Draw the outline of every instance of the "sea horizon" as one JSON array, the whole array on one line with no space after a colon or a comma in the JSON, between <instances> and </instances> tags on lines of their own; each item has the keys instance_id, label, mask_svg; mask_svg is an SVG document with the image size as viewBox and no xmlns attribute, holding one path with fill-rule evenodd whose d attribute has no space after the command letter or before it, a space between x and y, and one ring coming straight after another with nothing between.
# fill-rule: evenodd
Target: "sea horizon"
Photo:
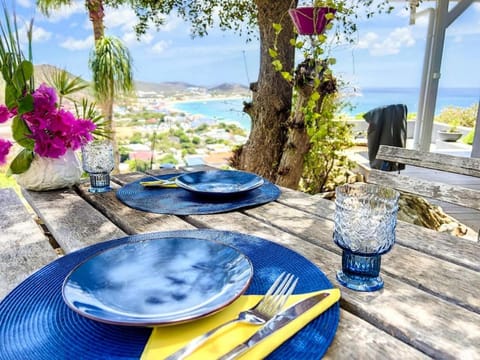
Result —
<instances>
[{"instance_id":1,"label":"sea horizon","mask_svg":"<svg viewBox=\"0 0 480 360\"><path fill-rule=\"evenodd\" d=\"M344 95L343 100L347 101L350 105L343 108L340 112L352 117L356 117L375 108L392 104L406 104L409 114L417 112L418 104L419 88L411 87L365 87L358 91L351 94ZM206 120L213 120L227 122L236 122L245 130L250 131L251 121L248 115L243 112L243 102L251 100L249 97L232 97L197 99L188 100L180 102L172 102L172 108L178 111L181 111L191 115L195 115ZM444 108L449 107L468 108L478 103L480 98L480 88L457 87L459 88L439 88L437 99L435 114L438 115Z\"/></svg>"}]
</instances>

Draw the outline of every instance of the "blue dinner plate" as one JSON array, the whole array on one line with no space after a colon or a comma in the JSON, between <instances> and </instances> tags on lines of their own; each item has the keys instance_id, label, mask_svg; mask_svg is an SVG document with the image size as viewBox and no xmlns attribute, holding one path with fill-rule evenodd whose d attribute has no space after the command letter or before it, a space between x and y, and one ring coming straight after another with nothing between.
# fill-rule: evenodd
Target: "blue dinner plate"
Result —
<instances>
[{"instance_id":1,"label":"blue dinner plate","mask_svg":"<svg viewBox=\"0 0 480 360\"><path fill-rule=\"evenodd\" d=\"M254 174L248 172L232 170L212 170L210 171L202 171L187 173L177 177L175 181L177 185L186 190L202 195L215 195L220 196L241 194L259 187L264 184L264 179Z\"/></svg>"},{"instance_id":2,"label":"blue dinner plate","mask_svg":"<svg viewBox=\"0 0 480 360\"><path fill-rule=\"evenodd\" d=\"M205 229L202 230L183 230L133 235L89 246L63 256L31 275L0 302L0 360L24 359L47 360L86 359L139 360L151 334L151 327L121 326L92 320L73 311L67 306L62 297L62 285L66 277L77 266L101 251L124 244L131 244L146 240L170 238L191 238L215 241L234 247L247 256L253 264L254 274L245 294L263 295L281 272L291 273L301 278L293 293L300 294L334 287L322 271L307 259L290 249L260 238L239 233ZM324 355L332 341L339 321L340 309L337 303L311 322L267 357L268 360L300 359L305 360L318 360Z\"/></svg>"},{"instance_id":3,"label":"blue dinner plate","mask_svg":"<svg viewBox=\"0 0 480 360\"><path fill-rule=\"evenodd\" d=\"M161 238L123 244L106 249L92 256L73 269L67 277L63 285L62 294L67 305L76 312L91 319L112 324L134 326L154 326L175 324L200 318L218 312L246 291L253 274L253 269L249 259L235 248L215 241L185 237Z\"/></svg>"}]
</instances>

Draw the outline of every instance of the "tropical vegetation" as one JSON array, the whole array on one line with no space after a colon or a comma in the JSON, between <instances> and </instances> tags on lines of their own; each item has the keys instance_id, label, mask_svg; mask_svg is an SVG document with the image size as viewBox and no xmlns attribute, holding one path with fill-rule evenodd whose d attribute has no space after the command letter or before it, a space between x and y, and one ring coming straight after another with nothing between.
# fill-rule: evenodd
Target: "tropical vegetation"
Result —
<instances>
[{"instance_id":1,"label":"tropical vegetation","mask_svg":"<svg viewBox=\"0 0 480 360\"><path fill-rule=\"evenodd\" d=\"M12 118L12 135L17 144L23 148L15 157L9 166L9 173L20 174L28 170L33 160L35 154L43 157L58 158L65 154L68 149L76 150L93 139L93 133L96 127L92 119L82 119L77 117L72 113L62 108L61 101L57 101L57 94L55 89L43 83L36 89L34 79L34 69L31 50L32 28L32 21L27 32L29 48L28 57L24 57L19 42L19 33L16 17L11 19L4 3L4 20L0 25L0 70L5 83L5 105L0 105L0 124ZM5 163L12 144L9 140L0 139L0 165ZM68 88L68 83L61 93L61 98L70 92L76 90L74 86Z\"/></svg>"}]
</instances>

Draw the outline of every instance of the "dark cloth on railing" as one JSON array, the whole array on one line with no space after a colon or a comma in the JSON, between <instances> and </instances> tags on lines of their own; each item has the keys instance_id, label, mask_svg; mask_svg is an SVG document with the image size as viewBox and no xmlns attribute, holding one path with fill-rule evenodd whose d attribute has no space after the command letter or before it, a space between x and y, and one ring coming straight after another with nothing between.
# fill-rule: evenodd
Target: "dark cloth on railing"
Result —
<instances>
[{"instance_id":1,"label":"dark cloth on railing","mask_svg":"<svg viewBox=\"0 0 480 360\"><path fill-rule=\"evenodd\" d=\"M371 168L387 171L395 171L404 169L406 165L382 160L377 160L376 156L380 145L387 145L405 148L406 144L407 130L407 106L403 104L395 104L376 108L362 115L369 125L367 133L368 147L368 155Z\"/></svg>"}]
</instances>

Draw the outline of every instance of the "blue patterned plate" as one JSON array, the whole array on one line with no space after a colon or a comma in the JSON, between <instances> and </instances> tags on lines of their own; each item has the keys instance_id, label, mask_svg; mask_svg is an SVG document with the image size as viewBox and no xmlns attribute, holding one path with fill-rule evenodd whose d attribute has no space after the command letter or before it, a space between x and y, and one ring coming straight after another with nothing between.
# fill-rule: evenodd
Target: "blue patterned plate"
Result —
<instances>
[{"instance_id":1,"label":"blue patterned plate","mask_svg":"<svg viewBox=\"0 0 480 360\"><path fill-rule=\"evenodd\" d=\"M213 170L209 171L202 171L183 174L175 180L176 184L186 190L203 195L217 195L221 196L228 195L234 195L241 194L259 187L264 184L264 179L254 174L242 171L224 170Z\"/></svg>"},{"instance_id":2,"label":"blue patterned plate","mask_svg":"<svg viewBox=\"0 0 480 360\"><path fill-rule=\"evenodd\" d=\"M166 325L194 320L214 313L231 303L247 289L253 274L253 268L249 259L233 247L214 241L185 237L171 237L167 238L146 240L114 246L96 254L80 264L70 272L63 284L63 299L69 307L83 316L106 323L121 325L138 326Z\"/></svg>"}]
</instances>

